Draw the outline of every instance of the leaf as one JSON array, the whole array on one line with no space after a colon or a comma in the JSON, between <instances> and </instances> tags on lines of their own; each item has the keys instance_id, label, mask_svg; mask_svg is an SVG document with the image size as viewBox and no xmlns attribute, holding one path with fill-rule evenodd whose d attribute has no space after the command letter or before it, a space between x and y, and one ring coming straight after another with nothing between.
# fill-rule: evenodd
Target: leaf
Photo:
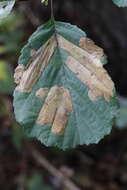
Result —
<instances>
[{"instance_id":1,"label":"leaf","mask_svg":"<svg viewBox=\"0 0 127 190\"><path fill-rule=\"evenodd\" d=\"M56 146L62 149L73 148L78 145L96 143L106 135L110 133L113 120L117 112L118 107L115 95L114 85L103 66L103 64L107 61L102 49L95 45L94 42L87 38L85 33L77 27L67 23L57 22L51 20L46 24L38 28L37 30L30 38L27 45L23 48L19 60L19 64L15 71L14 79L17 84L14 94L14 108L17 121L22 125L26 134L30 137L35 137L47 146Z\"/></svg>"},{"instance_id":2,"label":"leaf","mask_svg":"<svg viewBox=\"0 0 127 190\"><path fill-rule=\"evenodd\" d=\"M0 20L7 16L11 11L15 3L15 0L3 0L5 1L0 1Z\"/></svg>"},{"instance_id":3,"label":"leaf","mask_svg":"<svg viewBox=\"0 0 127 190\"><path fill-rule=\"evenodd\" d=\"M10 66L5 62L1 60L0 63L0 94L2 93L7 94L11 94L13 91L14 87L12 75L12 71Z\"/></svg>"},{"instance_id":4,"label":"leaf","mask_svg":"<svg viewBox=\"0 0 127 190\"><path fill-rule=\"evenodd\" d=\"M127 7L127 0L111 0L119 7Z\"/></svg>"},{"instance_id":5,"label":"leaf","mask_svg":"<svg viewBox=\"0 0 127 190\"><path fill-rule=\"evenodd\" d=\"M46 7L48 4L48 0L41 0L41 2L45 4Z\"/></svg>"},{"instance_id":6,"label":"leaf","mask_svg":"<svg viewBox=\"0 0 127 190\"><path fill-rule=\"evenodd\" d=\"M21 41L24 35L23 29L20 28L20 27L23 23L22 17L18 14L14 14L12 13L8 16L10 17L7 17L1 20L0 23L0 54L2 54L11 53L11 55L14 57L15 57L12 53L15 53L15 55L20 51L21 47L20 48L21 44Z\"/></svg>"}]
</instances>

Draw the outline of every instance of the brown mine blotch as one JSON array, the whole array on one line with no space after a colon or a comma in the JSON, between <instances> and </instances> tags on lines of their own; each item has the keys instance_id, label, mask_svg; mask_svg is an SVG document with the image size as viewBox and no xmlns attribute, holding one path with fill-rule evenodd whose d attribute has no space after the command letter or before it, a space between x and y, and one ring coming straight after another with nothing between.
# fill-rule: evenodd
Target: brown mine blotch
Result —
<instances>
[{"instance_id":1,"label":"brown mine blotch","mask_svg":"<svg viewBox=\"0 0 127 190\"><path fill-rule=\"evenodd\" d=\"M16 84L19 84L23 75L24 69L25 71L25 66L22 64L20 64L16 67L14 75L14 80Z\"/></svg>"},{"instance_id":2,"label":"brown mine blotch","mask_svg":"<svg viewBox=\"0 0 127 190\"><path fill-rule=\"evenodd\" d=\"M31 51L32 56L30 60L26 66L21 78L16 89L21 92L31 92L33 88L40 76L44 71L45 68L48 64L54 52L56 47L57 47L57 44L54 36L52 36L45 44L36 51L34 50Z\"/></svg>"},{"instance_id":3,"label":"brown mine blotch","mask_svg":"<svg viewBox=\"0 0 127 190\"><path fill-rule=\"evenodd\" d=\"M52 133L60 135L62 135L64 134L64 130L67 124L69 116L73 109L72 106L72 102L70 94L68 89L61 87L57 86L53 86L49 91L46 98L41 110L37 119L37 121L36 123L41 125L46 124L48 124L52 126L52 130L51 128ZM45 91L43 88L43 93L42 93L42 89L40 90L41 94L44 94L44 90Z\"/></svg>"},{"instance_id":4,"label":"brown mine blotch","mask_svg":"<svg viewBox=\"0 0 127 190\"><path fill-rule=\"evenodd\" d=\"M30 51L30 56L32 57L36 55L37 51L33 49L33 50Z\"/></svg>"},{"instance_id":5,"label":"brown mine blotch","mask_svg":"<svg viewBox=\"0 0 127 190\"><path fill-rule=\"evenodd\" d=\"M46 98L47 94L48 96L49 88L41 88L36 92L35 96L38 98L42 99Z\"/></svg>"},{"instance_id":6,"label":"brown mine blotch","mask_svg":"<svg viewBox=\"0 0 127 190\"><path fill-rule=\"evenodd\" d=\"M79 44L82 49L84 49L84 50L98 58L102 58L100 57L104 56L104 52L103 49L98 46L90 39L82 37L83 38L80 38Z\"/></svg>"},{"instance_id":7,"label":"brown mine blotch","mask_svg":"<svg viewBox=\"0 0 127 190\"><path fill-rule=\"evenodd\" d=\"M79 47L67 40L63 37L59 35L57 35L58 43L59 41L59 46L70 54L67 59L66 64L69 69L76 74L77 78L85 84L91 91L91 92L87 94L92 101L102 97L107 101L110 101L110 99L113 95L114 84L111 79L106 70L104 69L100 59L104 56L104 54L103 49L95 45L93 41L91 41L84 37L80 39L79 43L81 47Z\"/></svg>"}]
</instances>

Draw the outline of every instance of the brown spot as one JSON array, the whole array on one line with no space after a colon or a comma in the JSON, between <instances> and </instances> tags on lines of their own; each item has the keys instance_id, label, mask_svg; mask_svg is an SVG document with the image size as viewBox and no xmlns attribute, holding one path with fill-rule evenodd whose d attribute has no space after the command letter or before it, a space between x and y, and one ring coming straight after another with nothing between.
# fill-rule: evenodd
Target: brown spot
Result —
<instances>
[{"instance_id":1,"label":"brown spot","mask_svg":"<svg viewBox=\"0 0 127 190\"><path fill-rule=\"evenodd\" d=\"M70 42L61 36L57 34L58 43L60 47L70 53L70 56L68 57L66 65L70 68L71 71L75 73L78 78L91 90L88 95L91 100L95 100L100 97L104 97L106 101L109 101L111 96L113 96L114 83L113 83L106 70L104 69L100 59L104 54L102 49L95 45L94 42L86 40L85 38L81 38L80 41L80 46L82 47L79 47ZM87 48L87 44L89 44L88 46Z\"/></svg>"},{"instance_id":2,"label":"brown spot","mask_svg":"<svg viewBox=\"0 0 127 190\"><path fill-rule=\"evenodd\" d=\"M92 71L80 63L75 59L73 57L69 56L67 60L66 64L70 70L76 74L77 78L81 80L90 90L89 89L88 95L89 97L92 101L97 99L101 97L104 97L106 101L109 101L111 96L113 96L113 91L114 85L112 81L109 77L107 73L102 66L101 70L102 68L102 72L99 68L99 71L97 72L103 73L101 80L96 73Z\"/></svg>"},{"instance_id":3,"label":"brown spot","mask_svg":"<svg viewBox=\"0 0 127 190\"><path fill-rule=\"evenodd\" d=\"M25 66L22 64L20 64L16 67L14 75L14 80L16 84L19 84L21 80L23 73L25 69Z\"/></svg>"},{"instance_id":4,"label":"brown spot","mask_svg":"<svg viewBox=\"0 0 127 190\"><path fill-rule=\"evenodd\" d=\"M73 57L77 60L82 64L85 64L85 67L87 64L87 67L91 67L91 63L92 64L93 72L95 68L98 69L100 67L102 67L102 63L101 63L100 59L97 58L88 52L81 48L75 45L64 38L62 36L58 35L57 34L58 43L61 48L69 52L72 56Z\"/></svg>"},{"instance_id":5,"label":"brown spot","mask_svg":"<svg viewBox=\"0 0 127 190\"><path fill-rule=\"evenodd\" d=\"M49 88L40 88L36 93L36 97L42 99L44 99L47 95L49 91Z\"/></svg>"},{"instance_id":6,"label":"brown spot","mask_svg":"<svg viewBox=\"0 0 127 190\"><path fill-rule=\"evenodd\" d=\"M41 74L42 73L49 62L55 50L56 46L57 46L56 41L54 36L53 36L37 51L36 52L33 56L30 61L27 65L24 72L23 73L19 84L16 89L19 91L24 92L31 92L33 87L39 78Z\"/></svg>"},{"instance_id":7,"label":"brown spot","mask_svg":"<svg viewBox=\"0 0 127 190\"><path fill-rule=\"evenodd\" d=\"M69 92L70 91L66 89L61 87L60 89L61 93L60 101L57 109L55 117L52 128L52 132L57 134L62 135L64 134L64 130L66 126L69 116L72 111L72 106L71 97Z\"/></svg>"},{"instance_id":8,"label":"brown spot","mask_svg":"<svg viewBox=\"0 0 127 190\"><path fill-rule=\"evenodd\" d=\"M47 124L52 125L52 132L59 135L63 135L64 134L64 130L66 126L69 116L72 111L72 103L70 94L68 89L66 89L62 87L55 86L51 88L47 96L44 104L41 110L37 119L37 124Z\"/></svg>"},{"instance_id":9,"label":"brown spot","mask_svg":"<svg viewBox=\"0 0 127 190\"><path fill-rule=\"evenodd\" d=\"M79 43L80 47L89 53L98 58L102 58L100 57L104 56L104 52L102 48L98 47L93 41L87 38L82 37L81 39L80 37L80 42Z\"/></svg>"},{"instance_id":10,"label":"brown spot","mask_svg":"<svg viewBox=\"0 0 127 190\"><path fill-rule=\"evenodd\" d=\"M39 114L37 121L38 124L52 124L54 119L55 114L57 107L57 103L59 98L58 94L59 96L59 91L58 93L59 88L56 86L55 86L51 88L48 94L44 104Z\"/></svg>"},{"instance_id":11,"label":"brown spot","mask_svg":"<svg viewBox=\"0 0 127 190\"><path fill-rule=\"evenodd\" d=\"M36 55L37 51L35 50L31 50L30 55L32 57Z\"/></svg>"}]
</instances>

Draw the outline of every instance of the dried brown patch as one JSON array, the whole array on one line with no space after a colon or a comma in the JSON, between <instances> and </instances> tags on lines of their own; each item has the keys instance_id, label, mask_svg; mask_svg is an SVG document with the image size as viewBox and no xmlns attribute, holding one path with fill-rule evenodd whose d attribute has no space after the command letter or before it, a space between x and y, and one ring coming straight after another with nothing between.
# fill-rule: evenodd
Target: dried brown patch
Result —
<instances>
[{"instance_id":1,"label":"dried brown patch","mask_svg":"<svg viewBox=\"0 0 127 190\"><path fill-rule=\"evenodd\" d=\"M112 81L109 77L107 73L104 69L105 68L101 67L98 72L100 72L100 74L103 74L100 79L97 74L80 63L75 59L73 57L69 56L67 60L66 64L71 71L75 73L78 79L79 79L90 89L88 93L89 98L93 101L101 97L104 97L106 101L109 101L111 96L113 96L113 91L114 85Z\"/></svg>"},{"instance_id":2,"label":"dried brown patch","mask_svg":"<svg viewBox=\"0 0 127 190\"><path fill-rule=\"evenodd\" d=\"M41 110L37 119L37 124L48 124L52 126L52 132L59 135L63 135L64 134L64 130L66 126L69 116L72 111L72 103L70 94L68 89L66 89L62 87L55 86L50 89L45 101L45 102Z\"/></svg>"},{"instance_id":3,"label":"dried brown patch","mask_svg":"<svg viewBox=\"0 0 127 190\"><path fill-rule=\"evenodd\" d=\"M44 99L47 95L49 91L49 88L40 88L36 93L36 97L42 99Z\"/></svg>"},{"instance_id":4,"label":"dried brown patch","mask_svg":"<svg viewBox=\"0 0 127 190\"><path fill-rule=\"evenodd\" d=\"M97 99L100 97L104 97L106 101L109 101L111 96L113 96L114 83L113 83L106 70L104 69L100 59L104 54L103 50L97 46L92 41L88 40L85 38L81 38L79 43L81 47L79 47L70 42L61 36L59 35L57 36L59 47L69 52L71 56L68 57L66 65L70 68L71 71L75 73L78 78L90 89L88 93L89 97L92 101Z\"/></svg>"},{"instance_id":5,"label":"dried brown patch","mask_svg":"<svg viewBox=\"0 0 127 190\"><path fill-rule=\"evenodd\" d=\"M104 56L104 52L102 48L98 47L93 41L87 38L82 37L81 39L80 37L80 42L79 43L80 47L89 53L98 58L102 58L100 57Z\"/></svg>"},{"instance_id":6,"label":"dried brown patch","mask_svg":"<svg viewBox=\"0 0 127 190\"><path fill-rule=\"evenodd\" d=\"M30 62L27 65L24 72L23 72L19 85L18 84L17 89L18 91L27 92L31 92L32 89L35 84L39 78L41 74L42 73L49 62L54 52L57 45L56 41L54 36L53 36L37 51L31 52L32 57L31 58Z\"/></svg>"},{"instance_id":7,"label":"dried brown patch","mask_svg":"<svg viewBox=\"0 0 127 190\"><path fill-rule=\"evenodd\" d=\"M58 43L60 47L61 48L69 52L72 56L73 57L80 62L80 63L85 65L86 66L87 64L87 67L91 67L91 63L92 64L93 72L95 68L97 68L102 67L102 63L101 63L100 59L99 59L92 54L91 54L87 51L86 51L83 49L70 42L61 36L59 35L57 35Z\"/></svg>"},{"instance_id":8,"label":"dried brown patch","mask_svg":"<svg viewBox=\"0 0 127 190\"><path fill-rule=\"evenodd\" d=\"M25 66L22 64L20 64L16 67L14 75L14 80L16 84L19 84L21 80L23 73L25 69Z\"/></svg>"},{"instance_id":9,"label":"dried brown patch","mask_svg":"<svg viewBox=\"0 0 127 190\"><path fill-rule=\"evenodd\" d=\"M36 55L37 51L35 50L31 50L30 55L32 57Z\"/></svg>"}]
</instances>

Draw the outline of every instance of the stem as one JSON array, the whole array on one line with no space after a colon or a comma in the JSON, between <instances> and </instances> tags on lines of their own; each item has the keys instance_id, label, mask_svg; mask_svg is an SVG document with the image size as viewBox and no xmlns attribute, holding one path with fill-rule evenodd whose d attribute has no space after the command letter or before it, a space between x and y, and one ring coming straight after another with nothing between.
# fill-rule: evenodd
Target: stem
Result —
<instances>
[{"instance_id":1,"label":"stem","mask_svg":"<svg viewBox=\"0 0 127 190\"><path fill-rule=\"evenodd\" d=\"M51 0L51 19L55 20L54 19L54 15L53 4L53 0Z\"/></svg>"},{"instance_id":2,"label":"stem","mask_svg":"<svg viewBox=\"0 0 127 190\"><path fill-rule=\"evenodd\" d=\"M70 190L82 190L76 186L71 180L71 179L64 175L61 171L56 168L44 157L34 148L31 146L28 147L31 148L31 152L33 156L33 157L40 165L41 166L47 170L51 175L55 176L60 183L63 184L64 187Z\"/></svg>"}]
</instances>

